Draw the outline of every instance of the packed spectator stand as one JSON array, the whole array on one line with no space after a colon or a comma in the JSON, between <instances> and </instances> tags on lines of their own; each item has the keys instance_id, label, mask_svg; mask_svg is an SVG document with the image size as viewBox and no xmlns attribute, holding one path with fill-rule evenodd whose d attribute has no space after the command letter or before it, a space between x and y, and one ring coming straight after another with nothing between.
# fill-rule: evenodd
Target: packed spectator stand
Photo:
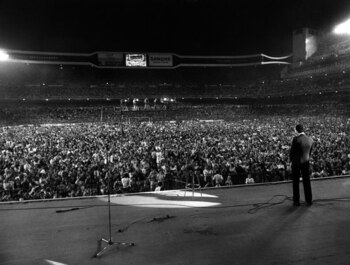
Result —
<instances>
[{"instance_id":1,"label":"packed spectator stand","mask_svg":"<svg viewBox=\"0 0 350 265\"><path fill-rule=\"evenodd\" d=\"M333 34L326 34L321 37L319 37L318 43L318 48L315 53L305 60L297 62L291 65L288 70L284 74L285 77L294 79L299 78L307 78L321 76L329 76L338 77L343 74L346 80L350 69L350 42L347 35L340 35L336 36Z\"/></svg>"}]
</instances>

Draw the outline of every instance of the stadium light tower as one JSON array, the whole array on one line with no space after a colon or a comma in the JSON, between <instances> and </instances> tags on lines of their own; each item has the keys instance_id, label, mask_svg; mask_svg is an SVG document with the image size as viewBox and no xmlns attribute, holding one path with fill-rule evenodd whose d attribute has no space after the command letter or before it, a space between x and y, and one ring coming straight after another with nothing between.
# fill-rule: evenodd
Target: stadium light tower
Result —
<instances>
[{"instance_id":1,"label":"stadium light tower","mask_svg":"<svg viewBox=\"0 0 350 265\"><path fill-rule=\"evenodd\" d=\"M336 34L349 34L350 36L350 19L346 20L345 22L341 23L336 26L335 27L333 31Z\"/></svg>"},{"instance_id":2,"label":"stadium light tower","mask_svg":"<svg viewBox=\"0 0 350 265\"><path fill-rule=\"evenodd\" d=\"M9 54L2 50L0 50L0 61L7 61L9 58Z\"/></svg>"}]
</instances>

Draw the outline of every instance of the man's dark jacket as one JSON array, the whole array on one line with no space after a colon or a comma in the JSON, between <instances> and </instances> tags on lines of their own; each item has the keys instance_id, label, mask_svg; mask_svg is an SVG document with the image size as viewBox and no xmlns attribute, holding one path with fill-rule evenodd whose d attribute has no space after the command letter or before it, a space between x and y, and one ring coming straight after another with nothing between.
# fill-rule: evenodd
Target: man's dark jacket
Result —
<instances>
[{"instance_id":1,"label":"man's dark jacket","mask_svg":"<svg viewBox=\"0 0 350 265\"><path fill-rule=\"evenodd\" d=\"M304 134L300 134L300 135L293 138L292 144L290 152L290 160L292 161L292 165L297 166L309 161L310 157L311 150L313 143L313 142L312 138L307 136Z\"/></svg>"}]
</instances>

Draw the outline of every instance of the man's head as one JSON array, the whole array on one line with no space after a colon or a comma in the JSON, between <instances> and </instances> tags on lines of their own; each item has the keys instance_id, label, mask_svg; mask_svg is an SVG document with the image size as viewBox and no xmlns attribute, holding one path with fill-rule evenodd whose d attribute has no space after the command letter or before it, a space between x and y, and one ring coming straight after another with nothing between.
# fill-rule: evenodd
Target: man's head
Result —
<instances>
[{"instance_id":1,"label":"man's head","mask_svg":"<svg viewBox=\"0 0 350 265\"><path fill-rule=\"evenodd\" d=\"M295 130L299 133L304 132L304 129L302 124L298 124L297 126L296 124Z\"/></svg>"}]
</instances>

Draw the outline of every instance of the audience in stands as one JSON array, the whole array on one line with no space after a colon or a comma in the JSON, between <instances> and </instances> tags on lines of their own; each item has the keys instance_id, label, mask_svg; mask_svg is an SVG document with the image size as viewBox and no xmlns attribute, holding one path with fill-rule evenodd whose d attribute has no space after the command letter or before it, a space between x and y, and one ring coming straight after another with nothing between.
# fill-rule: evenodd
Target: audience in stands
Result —
<instances>
[{"instance_id":1,"label":"audience in stands","mask_svg":"<svg viewBox=\"0 0 350 265\"><path fill-rule=\"evenodd\" d=\"M56 126L27 126L1 127L0 132L0 196L2 201L68 197L107 194L110 186L113 193L153 191L161 184L161 189L184 188L188 180L194 179L200 186L213 187L228 185L244 184L248 175L256 183L289 180L291 172L288 156L294 125L300 122L305 124L307 130L314 139L315 144L312 154L312 165L313 177L320 177L349 174L350 168L350 144L349 140L350 122L347 116L322 115L298 116L291 112L283 114L272 114L275 108L257 115L258 107L252 111L244 111L230 120L209 122L191 120L178 122L163 122L123 124L107 123L93 123L71 124Z\"/></svg>"}]
</instances>

